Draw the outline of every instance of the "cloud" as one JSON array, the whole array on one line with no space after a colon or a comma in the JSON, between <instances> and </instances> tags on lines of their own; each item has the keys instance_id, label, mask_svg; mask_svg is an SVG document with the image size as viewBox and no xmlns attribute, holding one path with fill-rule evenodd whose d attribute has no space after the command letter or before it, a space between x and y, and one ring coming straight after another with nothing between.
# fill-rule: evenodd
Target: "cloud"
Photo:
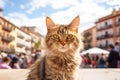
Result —
<instances>
[{"instance_id":1,"label":"cloud","mask_svg":"<svg viewBox=\"0 0 120 80\"><path fill-rule=\"evenodd\" d=\"M107 3L107 4L112 6L115 5L120 5L120 0L108 0Z\"/></svg>"},{"instance_id":2,"label":"cloud","mask_svg":"<svg viewBox=\"0 0 120 80\"><path fill-rule=\"evenodd\" d=\"M58 1L54 0L31 0L30 3L27 4L27 8L29 6L30 7L27 11L27 13L31 13L30 14L34 11L40 8L43 8L49 5L51 8L56 9L60 9L72 6L73 5L75 5L79 3L79 1L77 0L56 0Z\"/></svg>"},{"instance_id":3,"label":"cloud","mask_svg":"<svg viewBox=\"0 0 120 80\"><path fill-rule=\"evenodd\" d=\"M101 1L95 0L80 0L82 1L78 0L31 0L31 2L25 5L21 5L20 8L23 9L24 9L28 8L27 13L33 13L33 11L34 11L41 8L48 8L45 10L49 9L48 6L54 8L51 10L57 10L55 11L57 12L53 11L55 13L48 14L50 13L40 12L42 13L42 17L34 18L29 18L28 15L22 13L12 12L14 13L10 13L5 17L14 23L19 26L25 25L32 26L36 26L40 29L41 33L45 35L46 33L45 16L46 14L50 16L55 23L62 24L69 24L74 18L75 17L78 15L80 16L80 27L79 31L81 32L84 31L84 30L94 26L97 19L98 20L100 18L105 16L111 13L113 8L113 4L111 4L113 1L115 9L116 7L120 6L119 4L119 0L99 0ZM104 6L99 4L103 4L102 3L108 4L109 5L107 9L105 6L104 4Z\"/></svg>"},{"instance_id":4,"label":"cloud","mask_svg":"<svg viewBox=\"0 0 120 80\"><path fill-rule=\"evenodd\" d=\"M0 0L0 8L4 8L6 3L8 0Z\"/></svg>"},{"instance_id":5,"label":"cloud","mask_svg":"<svg viewBox=\"0 0 120 80\"><path fill-rule=\"evenodd\" d=\"M22 13L12 12L14 13L9 13L5 18L15 24L15 25L19 27L24 26L35 26L40 30L42 35L45 35L46 33L45 21L45 17L33 18L26 17L28 16Z\"/></svg>"},{"instance_id":6,"label":"cloud","mask_svg":"<svg viewBox=\"0 0 120 80\"><path fill-rule=\"evenodd\" d=\"M25 7L22 3L20 6L21 9L25 9Z\"/></svg>"},{"instance_id":7,"label":"cloud","mask_svg":"<svg viewBox=\"0 0 120 80\"><path fill-rule=\"evenodd\" d=\"M81 28L85 30L86 29L90 27L92 27L96 24L94 24L97 19L106 15L110 14L111 10L112 10L111 8L107 9L102 6L100 6L94 2L90 0L88 1L83 1L83 2L76 5L74 5L68 8L67 10L59 11L55 13L51 14L51 16L56 23L65 23L63 24L67 23L71 23L70 22L75 16L79 15L80 17L80 24ZM84 31L82 30L80 29L80 31Z\"/></svg>"}]
</instances>

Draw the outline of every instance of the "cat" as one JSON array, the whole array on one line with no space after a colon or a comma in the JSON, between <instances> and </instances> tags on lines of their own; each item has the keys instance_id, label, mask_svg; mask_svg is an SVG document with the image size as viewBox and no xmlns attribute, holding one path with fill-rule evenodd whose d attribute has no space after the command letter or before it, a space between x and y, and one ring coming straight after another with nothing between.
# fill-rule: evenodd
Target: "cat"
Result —
<instances>
[{"instance_id":1,"label":"cat","mask_svg":"<svg viewBox=\"0 0 120 80\"><path fill-rule=\"evenodd\" d=\"M79 24L80 20L79 16L76 16L72 21L71 23L67 25L55 24L51 18L50 17L46 17L47 34L45 38L46 51L45 56L39 58L31 68L31 70L28 75L26 80L78 80L76 75L78 74L77 72L79 68L80 62L81 64L81 59L79 53L81 48L83 47L81 37L78 32Z\"/></svg>"}]
</instances>

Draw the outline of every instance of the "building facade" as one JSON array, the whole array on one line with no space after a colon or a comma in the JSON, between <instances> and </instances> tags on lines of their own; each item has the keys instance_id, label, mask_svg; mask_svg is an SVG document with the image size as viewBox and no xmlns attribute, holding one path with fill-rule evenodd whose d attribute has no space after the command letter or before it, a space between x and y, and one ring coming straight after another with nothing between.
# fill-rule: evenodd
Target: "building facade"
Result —
<instances>
[{"instance_id":1,"label":"building facade","mask_svg":"<svg viewBox=\"0 0 120 80\"><path fill-rule=\"evenodd\" d=\"M116 42L120 42L120 9L118 10L113 9L112 13L110 15L103 17L97 20L99 21L96 21L96 25L97 35L96 33L97 40L97 44L95 44L99 47L103 48L107 48L109 44L114 44Z\"/></svg>"},{"instance_id":2,"label":"building facade","mask_svg":"<svg viewBox=\"0 0 120 80\"><path fill-rule=\"evenodd\" d=\"M31 36L29 34L23 31L17 26L12 23L8 20L4 18L3 19L2 13L2 9L0 9L0 52L9 53L7 54L12 53L27 53L28 50L30 53L31 49L31 45L32 47L31 40L32 39Z\"/></svg>"},{"instance_id":3,"label":"building facade","mask_svg":"<svg viewBox=\"0 0 120 80\"><path fill-rule=\"evenodd\" d=\"M16 28L16 40L15 38L16 45L16 49L15 47L16 53L27 53L28 50L30 53L32 45L31 44L31 39L32 39L30 35L26 33L19 28Z\"/></svg>"},{"instance_id":4,"label":"building facade","mask_svg":"<svg viewBox=\"0 0 120 80\"><path fill-rule=\"evenodd\" d=\"M32 38L31 40L32 48L32 49L36 48L34 49L41 49L41 43L43 39L43 37L40 33L40 32L36 27L30 26L22 26L21 29L22 30L29 34Z\"/></svg>"},{"instance_id":5,"label":"building facade","mask_svg":"<svg viewBox=\"0 0 120 80\"><path fill-rule=\"evenodd\" d=\"M15 28L16 26L7 20L2 17L2 15L0 15L0 51L3 52L10 53L14 53L15 51L15 45L16 47L15 38ZM1 13L2 10L0 10L0 14L2 14L2 11Z\"/></svg>"},{"instance_id":6,"label":"building facade","mask_svg":"<svg viewBox=\"0 0 120 80\"><path fill-rule=\"evenodd\" d=\"M82 33L84 46L84 49L88 49L92 47L96 47L96 26L95 26L91 28L86 30Z\"/></svg>"}]
</instances>

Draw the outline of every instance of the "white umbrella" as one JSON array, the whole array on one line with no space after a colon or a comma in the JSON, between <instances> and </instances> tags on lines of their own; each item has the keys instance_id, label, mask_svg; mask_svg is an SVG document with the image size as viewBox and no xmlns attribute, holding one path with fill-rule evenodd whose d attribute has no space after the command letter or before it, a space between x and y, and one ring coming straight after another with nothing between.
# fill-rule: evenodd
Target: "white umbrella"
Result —
<instances>
[{"instance_id":1,"label":"white umbrella","mask_svg":"<svg viewBox=\"0 0 120 80\"><path fill-rule=\"evenodd\" d=\"M82 52L81 55L88 54L86 53L93 54L109 54L109 51L95 47L96 48L92 48Z\"/></svg>"},{"instance_id":2,"label":"white umbrella","mask_svg":"<svg viewBox=\"0 0 120 80\"><path fill-rule=\"evenodd\" d=\"M3 52L1 54L2 57L7 57L7 54Z\"/></svg>"}]
</instances>

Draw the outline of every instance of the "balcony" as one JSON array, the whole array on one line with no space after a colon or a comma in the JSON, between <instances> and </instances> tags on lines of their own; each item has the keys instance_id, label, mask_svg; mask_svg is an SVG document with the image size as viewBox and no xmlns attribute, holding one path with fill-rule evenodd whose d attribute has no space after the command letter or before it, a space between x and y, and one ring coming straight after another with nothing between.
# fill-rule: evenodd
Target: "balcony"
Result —
<instances>
[{"instance_id":1,"label":"balcony","mask_svg":"<svg viewBox=\"0 0 120 80\"><path fill-rule=\"evenodd\" d=\"M27 50L31 50L31 48L29 47L24 48Z\"/></svg>"},{"instance_id":2,"label":"balcony","mask_svg":"<svg viewBox=\"0 0 120 80\"><path fill-rule=\"evenodd\" d=\"M13 48L5 47L1 47L1 51L7 53L14 53L15 51L15 49Z\"/></svg>"},{"instance_id":3,"label":"balcony","mask_svg":"<svg viewBox=\"0 0 120 80\"><path fill-rule=\"evenodd\" d=\"M22 48L26 45L18 43L17 42L17 47Z\"/></svg>"},{"instance_id":4,"label":"balcony","mask_svg":"<svg viewBox=\"0 0 120 80\"><path fill-rule=\"evenodd\" d=\"M105 30L111 28L112 28L112 24L111 24L104 26L96 30L98 31Z\"/></svg>"},{"instance_id":5,"label":"balcony","mask_svg":"<svg viewBox=\"0 0 120 80\"><path fill-rule=\"evenodd\" d=\"M120 33L117 33L116 36L119 37L120 37Z\"/></svg>"},{"instance_id":6,"label":"balcony","mask_svg":"<svg viewBox=\"0 0 120 80\"><path fill-rule=\"evenodd\" d=\"M6 31L11 32L12 31L12 27L3 26L2 29Z\"/></svg>"},{"instance_id":7,"label":"balcony","mask_svg":"<svg viewBox=\"0 0 120 80\"><path fill-rule=\"evenodd\" d=\"M116 26L120 26L120 22L116 22L115 25Z\"/></svg>"},{"instance_id":8,"label":"balcony","mask_svg":"<svg viewBox=\"0 0 120 80\"><path fill-rule=\"evenodd\" d=\"M25 41L27 42L31 42L31 39L26 39Z\"/></svg>"},{"instance_id":9,"label":"balcony","mask_svg":"<svg viewBox=\"0 0 120 80\"><path fill-rule=\"evenodd\" d=\"M25 37L23 35L19 34L17 36L18 38L23 39Z\"/></svg>"},{"instance_id":10,"label":"balcony","mask_svg":"<svg viewBox=\"0 0 120 80\"><path fill-rule=\"evenodd\" d=\"M97 46L100 48L105 49L109 48L108 47L108 45L106 44L104 45Z\"/></svg>"},{"instance_id":11,"label":"balcony","mask_svg":"<svg viewBox=\"0 0 120 80\"><path fill-rule=\"evenodd\" d=\"M1 38L2 36L2 41L5 41L9 43L10 42L14 40L15 38L12 36L8 36L2 35Z\"/></svg>"},{"instance_id":12,"label":"balcony","mask_svg":"<svg viewBox=\"0 0 120 80\"><path fill-rule=\"evenodd\" d=\"M111 34L104 34L106 35L102 35L98 37L97 36L97 40L107 39L108 38L112 38L114 36Z\"/></svg>"}]
</instances>

